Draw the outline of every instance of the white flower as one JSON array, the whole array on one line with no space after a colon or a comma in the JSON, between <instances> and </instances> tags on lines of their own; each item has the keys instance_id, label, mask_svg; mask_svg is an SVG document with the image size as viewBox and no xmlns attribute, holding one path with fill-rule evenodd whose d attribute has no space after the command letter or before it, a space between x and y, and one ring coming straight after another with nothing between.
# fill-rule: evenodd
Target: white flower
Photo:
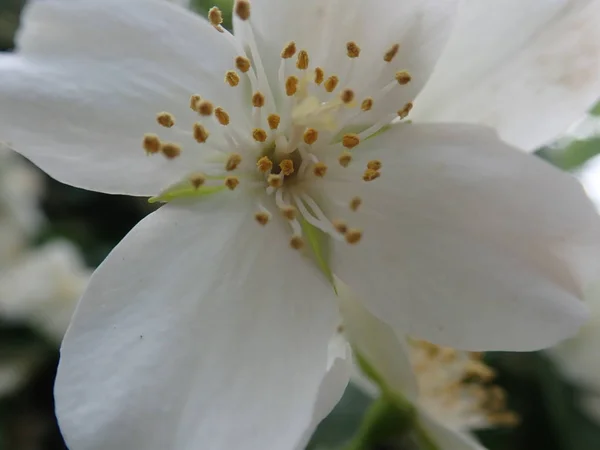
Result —
<instances>
[{"instance_id":1,"label":"white flower","mask_svg":"<svg viewBox=\"0 0 600 450\"><path fill-rule=\"evenodd\" d=\"M410 0L397 10L393 1L295 2L260 0L238 3L236 24L234 37L220 28L218 10L211 11L212 24L164 1L45 0L32 2L25 12L16 54L0 57L0 135L55 178L80 187L112 193L157 197L171 202L146 218L118 245L93 276L63 344L56 391L58 414L70 448L197 448L294 448L327 411L348 379L343 349L332 359L327 344L336 333L339 317L329 271L357 290L369 310L392 328L433 342L471 350L487 349L524 350L545 347L574 332L586 314L579 301L585 284L598 275L599 220L576 180L500 142L491 131L472 125L418 125L405 123L383 130L393 117L405 117L432 70L450 31L456 1Z\"/></svg>"}]
</instances>

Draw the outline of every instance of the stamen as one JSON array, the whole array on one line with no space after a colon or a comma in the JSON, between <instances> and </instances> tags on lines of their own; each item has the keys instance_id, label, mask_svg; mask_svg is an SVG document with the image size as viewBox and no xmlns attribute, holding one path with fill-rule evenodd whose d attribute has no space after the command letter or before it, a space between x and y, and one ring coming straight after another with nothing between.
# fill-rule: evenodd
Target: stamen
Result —
<instances>
[{"instance_id":1,"label":"stamen","mask_svg":"<svg viewBox=\"0 0 600 450\"><path fill-rule=\"evenodd\" d=\"M267 179L267 182L271 188L278 188L282 186L283 182L281 175L275 174L270 174Z\"/></svg>"},{"instance_id":2,"label":"stamen","mask_svg":"<svg viewBox=\"0 0 600 450\"><path fill-rule=\"evenodd\" d=\"M175 124L175 120L173 115L167 112L162 112L158 114L156 118L158 123L162 126L167 128L171 128Z\"/></svg>"},{"instance_id":3,"label":"stamen","mask_svg":"<svg viewBox=\"0 0 600 450\"><path fill-rule=\"evenodd\" d=\"M276 114L271 114L267 117L267 121L269 125L270 129L274 130L277 129L280 123L280 116Z\"/></svg>"},{"instance_id":4,"label":"stamen","mask_svg":"<svg viewBox=\"0 0 600 450\"><path fill-rule=\"evenodd\" d=\"M410 74L406 71L400 71L395 74L395 78L400 85L404 85L408 84L411 80L412 78Z\"/></svg>"},{"instance_id":5,"label":"stamen","mask_svg":"<svg viewBox=\"0 0 600 450\"><path fill-rule=\"evenodd\" d=\"M203 125L199 123L195 123L193 126L193 135L195 140L199 143L205 143L209 136L209 133Z\"/></svg>"},{"instance_id":6,"label":"stamen","mask_svg":"<svg viewBox=\"0 0 600 450\"><path fill-rule=\"evenodd\" d=\"M269 221L271 217L269 213L265 211L260 211L262 212L257 212L255 215L255 219L260 225L265 226Z\"/></svg>"},{"instance_id":7,"label":"stamen","mask_svg":"<svg viewBox=\"0 0 600 450\"><path fill-rule=\"evenodd\" d=\"M270 172L273 166L273 165L272 161L266 156L262 156L257 162L257 167L259 171L265 173Z\"/></svg>"},{"instance_id":8,"label":"stamen","mask_svg":"<svg viewBox=\"0 0 600 450\"><path fill-rule=\"evenodd\" d=\"M226 187L233 191L239 184L240 183L238 177L234 176L228 176L227 178L226 176L224 183Z\"/></svg>"},{"instance_id":9,"label":"stamen","mask_svg":"<svg viewBox=\"0 0 600 450\"><path fill-rule=\"evenodd\" d=\"M158 136L154 134L145 134L143 140L143 147L147 154L155 154L161 151L161 142Z\"/></svg>"},{"instance_id":10,"label":"stamen","mask_svg":"<svg viewBox=\"0 0 600 450\"><path fill-rule=\"evenodd\" d=\"M310 145L314 144L317 140L318 138L318 134L319 134L317 130L312 128L307 128L304 133L303 135L303 139L306 144Z\"/></svg>"},{"instance_id":11,"label":"stamen","mask_svg":"<svg viewBox=\"0 0 600 450\"><path fill-rule=\"evenodd\" d=\"M315 70L315 75L314 82L318 85L320 85L324 80L324 72L322 68L318 67L316 67Z\"/></svg>"},{"instance_id":12,"label":"stamen","mask_svg":"<svg viewBox=\"0 0 600 450\"><path fill-rule=\"evenodd\" d=\"M301 70L305 70L308 68L309 64L309 56L306 50L301 50L298 54L296 65L297 68Z\"/></svg>"},{"instance_id":13,"label":"stamen","mask_svg":"<svg viewBox=\"0 0 600 450\"><path fill-rule=\"evenodd\" d=\"M253 94L252 99L252 103L254 107L259 108L263 107L265 103L265 97L261 92L257 92Z\"/></svg>"},{"instance_id":14,"label":"stamen","mask_svg":"<svg viewBox=\"0 0 600 450\"><path fill-rule=\"evenodd\" d=\"M372 160L367 163L367 168L371 170L378 171L381 169L382 165L381 161L377 160Z\"/></svg>"},{"instance_id":15,"label":"stamen","mask_svg":"<svg viewBox=\"0 0 600 450\"><path fill-rule=\"evenodd\" d=\"M360 142L360 138L358 134L350 133L349 134L345 134L342 139L342 145L346 148L351 149L357 146Z\"/></svg>"},{"instance_id":16,"label":"stamen","mask_svg":"<svg viewBox=\"0 0 600 450\"><path fill-rule=\"evenodd\" d=\"M333 220L332 223L334 227L338 232L342 234L346 234L348 232L348 228L346 224L346 223L341 220L337 219L339 220Z\"/></svg>"},{"instance_id":17,"label":"stamen","mask_svg":"<svg viewBox=\"0 0 600 450\"><path fill-rule=\"evenodd\" d=\"M317 162L314 166L313 171L314 175L318 177L323 177L326 175L328 168L326 164L322 162Z\"/></svg>"},{"instance_id":18,"label":"stamen","mask_svg":"<svg viewBox=\"0 0 600 450\"><path fill-rule=\"evenodd\" d=\"M339 165L340 164L343 168L348 167L348 166L352 160L352 156L350 152L343 152L338 158Z\"/></svg>"},{"instance_id":19,"label":"stamen","mask_svg":"<svg viewBox=\"0 0 600 450\"><path fill-rule=\"evenodd\" d=\"M291 41L284 48L281 53L281 58L286 59L293 57L296 52L296 46L295 42Z\"/></svg>"},{"instance_id":20,"label":"stamen","mask_svg":"<svg viewBox=\"0 0 600 450\"><path fill-rule=\"evenodd\" d=\"M181 155L181 148L179 145L172 143L166 143L161 146L161 151L165 157L169 159L173 159Z\"/></svg>"},{"instance_id":21,"label":"stamen","mask_svg":"<svg viewBox=\"0 0 600 450\"><path fill-rule=\"evenodd\" d=\"M368 97L364 99L361 105L361 109L364 111L368 111L372 109L373 103L373 98L369 97Z\"/></svg>"},{"instance_id":22,"label":"stamen","mask_svg":"<svg viewBox=\"0 0 600 450\"><path fill-rule=\"evenodd\" d=\"M230 155L228 159L225 167L227 171L232 171L236 169L239 165L241 163L242 159L241 155L236 153L234 153Z\"/></svg>"},{"instance_id":23,"label":"stamen","mask_svg":"<svg viewBox=\"0 0 600 450\"><path fill-rule=\"evenodd\" d=\"M198 111L198 105L201 101L201 97L198 95L192 95L190 99L190 109L191 109L196 112Z\"/></svg>"},{"instance_id":24,"label":"stamen","mask_svg":"<svg viewBox=\"0 0 600 450\"><path fill-rule=\"evenodd\" d=\"M341 92L340 96L340 100L341 99L343 103L347 104L351 103L354 99L355 95L353 90L351 89L345 89Z\"/></svg>"},{"instance_id":25,"label":"stamen","mask_svg":"<svg viewBox=\"0 0 600 450\"><path fill-rule=\"evenodd\" d=\"M337 76L333 75L332 74L325 82L324 86L326 91L329 92L333 92L337 86L339 82L339 78Z\"/></svg>"},{"instance_id":26,"label":"stamen","mask_svg":"<svg viewBox=\"0 0 600 450\"><path fill-rule=\"evenodd\" d=\"M225 77L225 81L232 87L234 87L238 85L240 81L239 75L235 72L235 71L231 70L226 72Z\"/></svg>"},{"instance_id":27,"label":"stamen","mask_svg":"<svg viewBox=\"0 0 600 450\"><path fill-rule=\"evenodd\" d=\"M247 58L243 56L237 56L235 60L235 64L237 69L241 71L240 72L244 73L248 72L251 66L250 60Z\"/></svg>"},{"instance_id":28,"label":"stamen","mask_svg":"<svg viewBox=\"0 0 600 450\"><path fill-rule=\"evenodd\" d=\"M198 113L203 116L209 116L213 114L214 108L213 104L209 101L203 100L198 105Z\"/></svg>"},{"instance_id":29,"label":"stamen","mask_svg":"<svg viewBox=\"0 0 600 450\"><path fill-rule=\"evenodd\" d=\"M399 44L394 44L388 49L384 55L384 61L387 62L391 62L397 54L400 48Z\"/></svg>"},{"instance_id":30,"label":"stamen","mask_svg":"<svg viewBox=\"0 0 600 450\"><path fill-rule=\"evenodd\" d=\"M304 241L301 236L296 235L292 236L292 237L290 241L290 245L293 249L297 250L301 250L304 246Z\"/></svg>"},{"instance_id":31,"label":"stamen","mask_svg":"<svg viewBox=\"0 0 600 450\"><path fill-rule=\"evenodd\" d=\"M404 107L397 112L397 113L401 120L402 119L406 118L412 109L413 108L413 104L412 102L408 102Z\"/></svg>"},{"instance_id":32,"label":"stamen","mask_svg":"<svg viewBox=\"0 0 600 450\"><path fill-rule=\"evenodd\" d=\"M355 244L359 242L361 240L362 236L362 231L358 229L349 229L345 234L346 241L350 244Z\"/></svg>"},{"instance_id":33,"label":"stamen","mask_svg":"<svg viewBox=\"0 0 600 450\"><path fill-rule=\"evenodd\" d=\"M279 166L281 169L281 173L282 173L286 176L288 176L294 173L294 164L292 160L288 159L285 159L280 162Z\"/></svg>"},{"instance_id":34,"label":"stamen","mask_svg":"<svg viewBox=\"0 0 600 450\"><path fill-rule=\"evenodd\" d=\"M258 142L265 142L267 138L267 134L265 130L260 128L255 128L253 131L252 135L254 140Z\"/></svg>"},{"instance_id":35,"label":"stamen","mask_svg":"<svg viewBox=\"0 0 600 450\"><path fill-rule=\"evenodd\" d=\"M230 118L228 114L223 108L219 107L217 107L214 112L214 114L218 121L221 125L225 126L229 125L230 121Z\"/></svg>"},{"instance_id":36,"label":"stamen","mask_svg":"<svg viewBox=\"0 0 600 450\"><path fill-rule=\"evenodd\" d=\"M196 173L198 174L192 174L189 178L190 181L192 185L195 189L198 189L205 183L206 179L205 175L200 173Z\"/></svg>"},{"instance_id":37,"label":"stamen","mask_svg":"<svg viewBox=\"0 0 600 450\"><path fill-rule=\"evenodd\" d=\"M219 31L224 32L223 28L221 26L222 21L223 23L223 19L221 11L217 6L211 8L208 12L208 17L209 21L213 27Z\"/></svg>"},{"instance_id":38,"label":"stamen","mask_svg":"<svg viewBox=\"0 0 600 450\"><path fill-rule=\"evenodd\" d=\"M380 177L381 174L378 171L370 169L366 169L363 175L363 180L369 182L374 180Z\"/></svg>"},{"instance_id":39,"label":"stamen","mask_svg":"<svg viewBox=\"0 0 600 450\"><path fill-rule=\"evenodd\" d=\"M297 91L297 89L299 81L297 77L293 76L289 76L286 81L285 84L286 92L287 96L291 96L295 94Z\"/></svg>"},{"instance_id":40,"label":"stamen","mask_svg":"<svg viewBox=\"0 0 600 450\"><path fill-rule=\"evenodd\" d=\"M350 209L355 212L356 212L361 205L362 203L362 199L359 197L354 197L350 202Z\"/></svg>"},{"instance_id":41,"label":"stamen","mask_svg":"<svg viewBox=\"0 0 600 450\"><path fill-rule=\"evenodd\" d=\"M361 49L360 48L355 42L351 41L346 44L347 52L347 56L350 58L357 58L360 54Z\"/></svg>"},{"instance_id":42,"label":"stamen","mask_svg":"<svg viewBox=\"0 0 600 450\"><path fill-rule=\"evenodd\" d=\"M235 10L234 8L235 13L241 20L245 21L249 19L250 15L250 11L251 9L249 1L245 0L237 0L235 6Z\"/></svg>"},{"instance_id":43,"label":"stamen","mask_svg":"<svg viewBox=\"0 0 600 450\"><path fill-rule=\"evenodd\" d=\"M280 210L284 218L285 218L291 221L291 220L295 220L297 216L297 210L294 206L290 205L286 205L279 209Z\"/></svg>"}]
</instances>

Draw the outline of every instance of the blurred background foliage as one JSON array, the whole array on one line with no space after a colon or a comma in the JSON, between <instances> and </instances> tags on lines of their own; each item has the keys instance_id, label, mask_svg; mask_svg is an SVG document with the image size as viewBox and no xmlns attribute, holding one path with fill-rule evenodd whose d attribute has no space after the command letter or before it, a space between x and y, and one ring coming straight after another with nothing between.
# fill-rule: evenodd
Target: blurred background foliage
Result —
<instances>
[{"instance_id":1,"label":"blurred background foliage","mask_svg":"<svg viewBox=\"0 0 600 450\"><path fill-rule=\"evenodd\" d=\"M522 418L518 427L487 430L477 434L484 446L492 450L598 450L600 446L600 428L586 417L578 408L580 393L577 387L565 382L544 353L494 353L486 355L486 360L498 373L497 383L507 390L510 407ZM0 367L16 355L37 354L35 367L12 392L2 392L0 399L0 450L57 450L65 448L56 424L53 412L52 388L58 356L58 344L49 342L38 330L18 321L4 319L0 313ZM80 249L88 266L92 268L98 265L111 249L150 209L146 202L121 196L110 196L80 190L62 185L42 175L44 179L44 192L40 206L48 220L30 244L36 246L59 237L68 238ZM351 385L342 400L328 418L319 427L309 447L313 449L336 449L341 447L355 432L371 400ZM600 136L568 136L556 145L538 150L538 155L560 168L575 172L600 153ZM14 38L24 0L0 0L0 50L9 52L14 46ZM226 24L230 24L229 0L193 0L193 8L202 14L215 3L223 9ZM600 115L600 104L590 114Z\"/></svg>"}]
</instances>

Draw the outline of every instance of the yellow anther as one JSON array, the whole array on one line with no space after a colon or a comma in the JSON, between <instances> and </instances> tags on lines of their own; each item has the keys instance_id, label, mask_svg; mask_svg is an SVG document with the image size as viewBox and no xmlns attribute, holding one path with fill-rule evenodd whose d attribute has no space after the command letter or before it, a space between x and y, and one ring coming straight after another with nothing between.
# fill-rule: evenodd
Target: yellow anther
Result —
<instances>
[{"instance_id":1,"label":"yellow anther","mask_svg":"<svg viewBox=\"0 0 600 450\"><path fill-rule=\"evenodd\" d=\"M201 101L202 100L200 96L198 95L192 95L190 98L190 109L197 112L198 108L198 105Z\"/></svg>"},{"instance_id":2,"label":"yellow anther","mask_svg":"<svg viewBox=\"0 0 600 450\"><path fill-rule=\"evenodd\" d=\"M223 108L219 107L217 107L214 112L214 114L218 121L221 125L226 126L230 123L230 118L228 114Z\"/></svg>"},{"instance_id":3,"label":"yellow anther","mask_svg":"<svg viewBox=\"0 0 600 450\"><path fill-rule=\"evenodd\" d=\"M380 177L380 172L370 169L366 169L363 175L363 180L369 182L374 180Z\"/></svg>"},{"instance_id":4,"label":"yellow anther","mask_svg":"<svg viewBox=\"0 0 600 450\"><path fill-rule=\"evenodd\" d=\"M226 72L225 76L225 80L230 86L234 87L238 85L240 81L239 75L235 72L235 71L231 70Z\"/></svg>"},{"instance_id":5,"label":"yellow anther","mask_svg":"<svg viewBox=\"0 0 600 450\"><path fill-rule=\"evenodd\" d=\"M349 152L344 151L338 158L338 160L339 164L343 167L348 167L348 166L352 160L352 156L350 152Z\"/></svg>"},{"instance_id":6,"label":"yellow anther","mask_svg":"<svg viewBox=\"0 0 600 450\"><path fill-rule=\"evenodd\" d=\"M315 69L315 75L314 82L318 85L320 85L324 80L324 72L322 68L318 67L316 68Z\"/></svg>"},{"instance_id":7,"label":"yellow anther","mask_svg":"<svg viewBox=\"0 0 600 450\"><path fill-rule=\"evenodd\" d=\"M308 68L309 64L309 56L307 52L308 51L302 50L298 52L298 53L296 65L297 68L301 70L305 70Z\"/></svg>"},{"instance_id":8,"label":"yellow anther","mask_svg":"<svg viewBox=\"0 0 600 450\"><path fill-rule=\"evenodd\" d=\"M267 182L270 187L277 188L281 187L283 183L283 179L281 175L275 174L270 174L267 178Z\"/></svg>"},{"instance_id":9,"label":"yellow anther","mask_svg":"<svg viewBox=\"0 0 600 450\"><path fill-rule=\"evenodd\" d=\"M385 52L384 57L384 61L389 62L391 62L397 54L399 50L400 46L399 44L394 44Z\"/></svg>"},{"instance_id":10,"label":"yellow anther","mask_svg":"<svg viewBox=\"0 0 600 450\"><path fill-rule=\"evenodd\" d=\"M287 44L284 48L281 53L281 58L286 59L293 57L296 52L296 46L295 42L292 41Z\"/></svg>"},{"instance_id":11,"label":"yellow anther","mask_svg":"<svg viewBox=\"0 0 600 450\"><path fill-rule=\"evenodd\" d=\"M271 216L268 212L262 211L261 212L257 212L255 215L255 219L260 225L265 226L270 220Z\"/></svg>"},{"instance_id":12,"label":"yellow anther","mask_svg":"<svg viewBox=\"0 0 600 450\"><path fill-rule=\"evenodd\" d=\"M381 161L377 160L372 160L367 163L367 168L371 170L378 171L381 169L382 165Z\"/></svg>"},{"instance_id":13,"label":"yellow anther","mask_svg":"<svg viewBox=\"0 0 600 450\"><path fill-rule=\"evenodd\" d=\"M235 60L235 63L236 67L240 72L245 73L250 69L251 65L250 60L247 58L243 56L237 56Z\"/></svg>"},{"instance_id":14,"label":"yellow anther","mask_svg":"<svg viewBox=\"0 0 600 450\"><path fill-rule=\"evenodd\" d=\"M348 229L346 233L345 232L345 237L346 241L350 244L355 244L359 242L361 240L362 236L362 231L358 229Z\"/></svg>"},{"instance_id":15,"label":"yellow anther","mask_svg":"<svg viewBox=\"0 0 600 450\"><path fill-rule=\"evenodd\" d=\"M173 115L167 112L162 112L158 114L157 113L156 119L158 123L162 126L167 128L171 128L175 124L175 120Z\"/></svg>"},{"instance_id":16,"label":"yellow anther","mask_svg":"<svg viewBox=\"0 0 600 450\"><path fill-rule=\"evenodd\" d=\"M337 86L339 82L339 78L337 76L333 75L329 77L328 77L324 84L325 90L328 92L333 92Z\"/></svg>"},{"instance_id":17,"label":"yellow anther","mask_svg":"<svg viewBox=\"0 0 600 450\"><path fill-rule=\"evenodd\" d=\"M347 54L348 58L357 58L360 54L361 49L360 48L355 42L351 41L346 44Z\"/></svg>"},{"instance_id":18,"label":"yellow anther","mask_svg":"<svg viewBox=\"0 0 600 450\"><path fill-rule=\"evenodd\" d=\"M225 169L228 171L232 171L236 169L239 165L241 163L242 159L241 155L236 153L232 153L229 157L226 163Z\"/></svg>"},{"instance_id":19,"label":"yellow anther","mask_svg":"<svg viewBox=\"0 0 600 450\"><path fill-rule=\"evenodd\" d=\"M359 207L360 207L362 203L362 199L359 197L355 197L351 199L349 206L352 211L357 211Z\"/></svg>"},{"instance_id":20,"label":"yellow anther","mask_svg":"<svg viewBox=\"0 0 600 450\"><path fill-rule=\"evenodd\" d=\"M294 173L294 164L292 160L290 159L285 159L280 162L279 166L283 175L288 176Z\"/></svg>"},{"instance_id":21,"label":"yellow anther","mask_svg":"<svg viewBox=\"0 0 600 450\"><path fill-rule=\"evenodd\" d=\"M280 208L281 213L283 217L291 221L295 219L297 215L297 210L294 206L290 205L285 205L284 207Z\"/></svg>"},{"instance_id":22,"label":"yellow anther","mask_svg":"<svg viewBox=\"0 0 600 450\"><path fill-rule=\"evenodd\" d=\"M318 162L314 165L313 170L313 174L318 177L323 177L326 175L328 168L326 164L322 162Z\"/></svg>"},{"instance_id":23,"label":"yellow anther","mask_svg":"<svg viewBox=\"0 0 600 450\"><path fill-rule=\"evenodd\" d=\"M408 103L404 105L404 107L397 112L397 113L401 120L402 119L406 118L412 109L413 108L413 104L412 102L408 102Z\"/></svg>"},{"instance_id":24,"label":"yellow anther","mask_svg":"<svg viewBox=\"0 0 600 450\"><path fill-rule=\"evenodd\" d=\"M345 222L342 222L344 221L337 219L339 220L333 220L332 223L334 227L339 233L343 234L347 233L348 229L348 227Z\"/></svg>"},{"instance_id":25,"label":"yellow anther","mask_svg":"<svg viewBox=\"0 0 600 450\"><path fill-rule=\"evenodd\" d=\"M276 114L271 114L267 117L267 121L269 125L270 129L274 130L277 129L280 123L280 116Z\"/></svg>"},{"instance_id":26,"label":"yellow anther","mask_svg":"<svg viewBox=\"0 0 600 450\"><path fill-rule=\"evenodd\" d=\"M297 250L301 250L304 246L304 241L301 236L296 235L292 237L290 241L290 245L293 249Z\"/></svg>"},{"instance_id":27,"label":"yellow anther","mask_svg":"<svg viewBox=\"0 0 600 450\"><path fill-rule=\"evenodd\" d=\"M410 82L412 78L410 74L406 71L399 71L395 73L395 78L400 85L405 85L409 83Z\"/></svg>"},{"instance_id":28,"label":"yellow anther","mask_svg":"<svg viewBox=\"0 0 600 450\"><path fill-rule=\"evenodd\" d=\"M199 143L205 143L209 136L209 133L203 125L199 123L195 123L193 126L193 135L195 140Z\"/></svg>"},{"instance_id":29,"label":"yellow anther","mask_svg":"<svg viewBox=\"0 0 600 450\"><path fill-rule=\"evenodd\" d=\"M355 94L353 90L348 88L341 91L340 98L344 104L348 104L352 102L354 100Z\"/></svg>"},{"instance_id":30,"label":"yellow anther","mask_svg":"<svg viewBox=\"0 0 600 450\"><path fill-rule=\"evenodd\" d=\"M169 159L173 159L181 155L181 148L179 145L172 143L166 143L161 146L161 151L165 157Z\"/></svg>"},{"instance_id":31,"label":"yellow anther","mask_svg":"<svg viewBox=\"0 0 600 450\"><path fill-rule=\"evenodd\" d=\"M223 19L221 11L218 7L212 7L208 12L208 17L209 21L218 31L222 32L224 31L222 27L221 26L222 21L223 23Z\"/></svg>"},{"instance_id":32,"label":"yellow anther","mask_svg":"<svg viewBox=\"0 0 600 450\"><path fill-rule=\"evenodd\" d=\"M265 102L265 97L262 93L257 91L253 94L252 99L252 103L254 107L260 108L264 106Z\"/></svg>"},{"instance_id":33,"label":"yellow anther","mask_svg":"<svg viewBox=\"0 0 600 450\"><path fill-rule=\"evenodd\" d=\"M143 147L147 154L155 154L161 151L161 142L158 136L154 134L145 134L143 140Z\"/></svg>"},{"instance_id":34,"label":"yellow anther","mask_svg":"<svg viewBox=\"0 0 600 450\"><path fill-rule=\"evenodd\" d=\"M342 141L342 145L346 148L351 149L359 145L360 141L360 136L357 134L352 133L348 133L343 136Z\"/></svg>"},{"instance_id":35,"label":"yellow anther","mask_svg":"<svg viewBox=\"0 0 600 450\"><path fill-rule=\"evenodd\" d=\"M224 182L225 186L231 190L233 190L238 186L240 182L237 176L227 176Z\"/></svg>"},{"instance_id":36,"label":"yellow anther","mask_svg":"<svg viewBox=\"0 0 600 450\"><path fill-rule=\"evenodd\" d=\"M266 156L262 156L257 162L257 167L260 172L266 173L270 171L272 169L273 165L272 161Z\"/></svg>"},{"instance_id":37,"label":"yellow anther","mask_svg":"<svg viewBox=\"0 0 600 450\"><path fill-rule=\"evenodd\" d=\"M190 182L195 189L199 188L205 183L206 179L205 175L200 173L196 173L198 174L191 174L189 178Z\"/></svg>"},{"instance_id":38,"label":"yellow anther","mask_svg":"<svg viewBox=\"0 0 600 450\"><path fill-rule=\"evenodd\" d=\"M198 104L198 112L199 114L205 116L209 116L213 114L214 108L213 104L210 101L204 100L199 103Z\"/></svg>"},{"instance_id":39,"label":"yellow anther","mask_svg":"<svg viewBox=\"0 0 600 450\"><path fill-rule=\"evenodd\" d=\"M267 134L265 130L261 128L255 128L253 131L252 135L254 140L258 142L265 142L267 138Z\"/></svg>"},{"instance_id":40,"label":"yellow anther","mask_svg":"<svg viewBox=\"0 0 600 450\"><path fill-rule=\"evenodd\" d=\"M303 137L304 142L309 145L311 145L317 141L318 137L318 131L315 129L311 128L307 128L304 132Z\"/></svg>"},{"instance_id":41,"label":"yellow anther","mask_svg":"<svg viewBox=\"0 0 600 450\"><path fill-rule=\"evenodd\" d=\"M372 109L374 101L373 100L371 97L366 97L361 104L361 109L364 111L368 111Z\"/></svg>"},{"instance_id":42,"label":"yellow anther","mask_svg":"<svg viewBox=\"0 0 600 450\"><path fill-rule=\"evenodd\" d=\"M295 94L297 91L297 89L299 82L298 78L295 76L289 76L286 80L285 84L286 92L287 96L291 96Z\"/></svg>"},{"instance_id":43,"label":"yellow anther","mask_svg":"<svg viewBox=\"0 0 600 450\"><path fill-rule=\"evenodd\" d=\"M250 6L250 2L246 0L237 0L235 6L234 10L236 15L242 20L244 21L249 19L251 7Z\"/></svg>"}]
</instances>

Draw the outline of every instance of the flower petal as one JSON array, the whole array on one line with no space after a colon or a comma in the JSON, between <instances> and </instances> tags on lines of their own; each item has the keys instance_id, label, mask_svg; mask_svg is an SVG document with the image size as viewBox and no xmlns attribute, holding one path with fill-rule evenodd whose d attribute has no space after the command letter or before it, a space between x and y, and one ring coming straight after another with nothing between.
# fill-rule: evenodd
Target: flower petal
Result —
<instances>
[{"instance_id":1,"label":"flower petal","mask_svg":"<svg viewBox=\"0 0 600 450\"><path fill-rule=\"evenodd\" d=\"M355 161L346 169L336 167L323 187L331 197L330 218L348 218L349 226L362 228L364 236L356 246L336 241L331 263L332 271L353 288L377 317L406 333L438 344L466 350L531 350L551 345L575 332L586 316L586 309L580 302L587 284L600 276L600 219L577 181L533 156L525 155L501 142L487 129L475 126L400 125L367 141L354 151ZM369 183L361 182L362 172L369 159L382 161L381 177ZM355 194L363 198L363 206L354 214L346 206Z\"/></svg>"},{"instance_id":2,"label":"flower petal","mask_svg":"<svg viewBox=\"0 0 600 450\"><path fill-rule=\"evenodd\" d=\"M18 53L0 55L0 137L59 181L92 190L137 195L154 195L188 171L201 157L192 149L191 125L197 115L189 109L191 94L211 96L237 120L244 120L240 100L223 81L224 72L232 67L236 49L203 19L184 9L163 0L85 0L74 2L67 0L32 1L26 9L18 39ZM148 132L171 133L174 141L185 146L182 157L169 162L160 155L146 158L141 146L143 135ZM156 114L166 110L175 116L176 124L170 131L156 124Z\"/></svg>"},{"instance_id":3,"label":"flower petal","mask_svg":"<svg viewBox=\"0 0 600 450\"><path fill-rule=\"evenodd\" d=\"M418 411L419 421L424 430L435 443L438 450L485 450L485 447L476 442L475 439L463 432L449 428L442 423L432 418L421 408Z\"/></svg>"},{"instance_id":4,"label":"flower petal","mask_svg":"<svg viewBox=\"0 0 600 450\"><path fill-rule=\"evenodd\" d=\"M537 0L526 2L518 0L494 1L466 0L460 11L454 33L429 83L417 100L411 117L416 121L463 122L484 124L495 127L503 139L526 150L533 150L554 140L585 113L598 99L600 91L600 30L597 26L600 16L600 2L593 0Z\"/></svg>"},{"instance_id":5,"label":"flower petal","mask_svg":"<svg viewBox=\"0 0 600 450\"><path fill-rule=\"evenodd\" d=\"M317 393L327 369L327 345L338 321L332 287L300 253L272 244L288 237L283 225L273 222L268 231L247 219L254 204L246 199L225 199L217 195L191 207L169 204L143 220L114 250L94 274L63 343L56 387L57 414L70 448L103 449L185 449L270 448L294 448L310 424Z\"/></svg>"}]
</instances>

